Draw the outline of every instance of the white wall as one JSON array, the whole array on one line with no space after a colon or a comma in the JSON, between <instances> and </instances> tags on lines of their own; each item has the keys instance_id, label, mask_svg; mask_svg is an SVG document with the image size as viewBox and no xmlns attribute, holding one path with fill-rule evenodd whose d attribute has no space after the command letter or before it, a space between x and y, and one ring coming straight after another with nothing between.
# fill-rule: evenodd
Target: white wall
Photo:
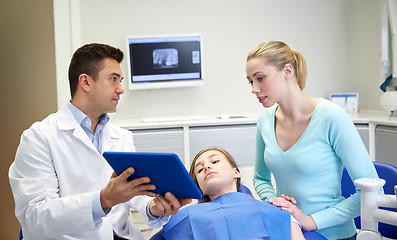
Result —
<instances>
[{"instance_id":1,"label":"white wall","mask_svg":"<svg viewBox=\"0 0 397 240\"><path fill-rule=\"evenodd\" d=\"M299 1L291 0L276 1L270 0L216 0L186 1L178 0L157 1L153 0L119 0L115 1L99 0L62 0L71 4L70 16L72 16L71 33L72 51L80 45L91 42L102 42L127 50L126 35L185 33L201 32L203 36L203 61L206 84L201 87L132 91L128 91L128 82L123 83L126 91L113 119L138 119L144 117L180 116L189 115L216 115L224 113L234 114L257 113L261 112L262 108L250 91L245 75L245 59L248 52L262 41L273 40L282 40L302 53L306 57L309 72L305 92L312 96L328 98L330 92L356 91L354 86L349 85L348 78L358 78L350 70L355 63L356 53L349 48L353 41L359 41L367 38L359 36L362 32L357 32L354 38L349 37L350 30L358 23L348 24L349 21L355 21L354 16L349 15L348 9L357 7L352 3L358 3L358 0L303 0ZM57 55L57 63L68 64L71 53ZM368 13L378 16L379 12L371 12L371 8L376 4L372 3L365 8ZM69 99L63 96L63 100L59 99L59 105L63 105ZM62 81L67 83L67 72L65 72ZM122 62L122 68L126 74L126 62ZM367 94L367 89L358 88L363 93ZM365 4L378 1L364 0ZM68 88L64 87L60 91L69 92ZM357 12L361 21L366 19ZM370 68L366 67L373 75L377 75ZM61 21L71 21L65 17ZM360 98L366 97L360 93ZM57 0L54 5L61 3ZM376 64L376 60L369 63ZM62 41L58 37L57 42ZM63 74L58 71L57 75Z\"/></svg>"},{"instance_id":2,"label":"white wall","mask_svg":"<svg viewBox=\"0 0 397 240\"><path fill-rule=\"evenodd\" d=\"M380 106L379 99L383 92L381 91L380 86L384 80L381 75L381 1L375 0L347 0L349 10L348 21L348 50L349 54L348 61L349 70L348 79L348 91L353 92L359 92L359 109L383 110Z\"/></svg>"}]
</instances>

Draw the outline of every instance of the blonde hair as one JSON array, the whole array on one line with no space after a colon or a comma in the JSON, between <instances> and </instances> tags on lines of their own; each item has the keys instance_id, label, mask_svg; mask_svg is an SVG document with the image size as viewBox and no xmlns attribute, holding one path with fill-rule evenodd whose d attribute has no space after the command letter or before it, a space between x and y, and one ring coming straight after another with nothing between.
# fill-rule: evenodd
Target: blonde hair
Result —
<instances>
[{"instance_id":1,"label":"blonde hair","mask_svg":"<svg viewBox=\"0 0 397 240\"><path fill-rule=\"evenodd\" d=\"M268 64L272 64L280 70L282 70L286 64L290 64L295 71L295 75L297 79L298 85L302 91L304 88L307 75L307 65L305 59L302 54L295 50L290 48L286 43L279 41L268 41L260 44L251 51L249 53L247 57L247 61L253 58L262 57L266 60Z\"/></svg>"},{"instance_id":2,"label":"blonde hair","mask_svg":"<svg viewBox=\"0 0 397 240\"><path fill-rule=\"evenodd\" d=\"M238 172L240 172L239 168L236 162L229 152L221 148L215 147L214 148L210 148L202 150L195 156L192 162L189 172L197 186L199 186L196 175L195 171L196 167L196 162L199 157L204 153L212 150L217 151L224 155L228 161L231 166L231 167L236 168ZM237 184L236 182L237 191L239 191L241 183L241 179L239 178L237 178ZM202 193L201 187L200 190Z\"/></svg>"}]
</instances>

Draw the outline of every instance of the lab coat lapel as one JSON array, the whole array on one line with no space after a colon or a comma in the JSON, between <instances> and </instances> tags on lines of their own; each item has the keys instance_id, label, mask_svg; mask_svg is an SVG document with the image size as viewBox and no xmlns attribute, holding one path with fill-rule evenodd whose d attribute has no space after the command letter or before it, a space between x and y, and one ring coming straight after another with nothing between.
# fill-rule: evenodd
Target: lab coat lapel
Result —
<instances>
[{"instance_id":1,"label":"lab coat lapel","mask_svg":"<svg viewBox=\"0 0 397 240\"><path fill-rule=\"evenodd\" d=\"M113 129L110 124L109 122L104 129L102 131L102 143L101 154L106 151L110 151L111 150L113 145L117 140L119 137L119 136Z\"/></svg>"},{"instance_id":2,"label":"lab coat lapel","mask_svg":"<svg viewBox=\"0 0 397 240\"><path fill-rule=\"evenodd\" d=\"M79 125L75 127L73 132L73 136L77 138L77 139L81 141L88 147L95 152L98 153L98 151L95 146L91 141L80 125Z\"/></svg>"},{"instance_id":3,"label":"lab coat lapel","mask_svg":"<svg viewBox=\"0 0 397 240\"><path fill-rule=\"evenodd\" d=\"M95 152L98 153L98 151L90 140L89 138L82 128L77 122L67 107L67 106L62 107L57 113L57 120L58 128L61 130L67 131L68 130L73 131L72 135L84 144L89 148Z\"/></svg>"}]
</instances>

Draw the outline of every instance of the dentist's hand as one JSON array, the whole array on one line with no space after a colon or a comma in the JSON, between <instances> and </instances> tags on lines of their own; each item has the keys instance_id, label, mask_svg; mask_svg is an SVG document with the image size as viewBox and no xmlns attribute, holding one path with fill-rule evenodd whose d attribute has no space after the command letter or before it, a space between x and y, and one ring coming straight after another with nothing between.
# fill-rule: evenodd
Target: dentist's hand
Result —
<instances>
[{"instance_id":1,"label":"dentist's hand","mask_svg":"<svg viewBox=\"0 0 397 240\"><path fill-rule=\"evenodd\" d=\"M269 200L269 203L273 204L273 205L281 207L282 210L287 211L301 224L301 228L306 231L310 231L317 230L317 226L312 217L304 214L301 209L299 209L296 205L296 200L293 198L288 196L282 195L279 197L273 198Z\"/></svg>"},{"instance_id":2,"label":"dentist's hand","mask_svg":"<svg viewBox=\"0 0 397 240\"><path fill-rule=\"evenodd\" d=\"M168 191L164 196L157 194L155 199L151 202L149 207L151 214L155 215L156 216L168 216L176 214L181 207L192 202L192 199L188 198L177 198L172 194Z\"/></svg>"},{"instance_id":3,"label":"dentist's hand","mask_svg":"<svg viewBox=\"0 0 397 240\"><path fill-rule=\"evenodd\" d=\"M154 198L156 194L152 192L149 192L149 190L154 190L155 186L152 184L147 184L151 181L148 177L144 177L138 178L127 182L128 177L132 175L136 171L131 166L118 176L114 173L111 178L108 184L105 188L101 190L100 197L101 205L103 210L105 211L118 204L129 201L132 198L139 195L146 195Z\"/></svg>"}]
</instances>

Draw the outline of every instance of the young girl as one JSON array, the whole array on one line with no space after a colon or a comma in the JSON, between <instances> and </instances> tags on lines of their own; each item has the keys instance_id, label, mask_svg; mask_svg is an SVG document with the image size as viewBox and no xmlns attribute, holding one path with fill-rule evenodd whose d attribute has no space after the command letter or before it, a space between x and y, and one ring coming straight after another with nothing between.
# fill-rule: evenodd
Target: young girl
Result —
<instances>
[{"instance_id":1,"label":"young girl","mask_svg":"<svg viewBox=\"0 0 397 240\"><path fill-rule=\"evenodd\" d=\"M237 192L240 187L241 176L237 164L229 153L222 149L218 148L211 148L202 151L197 154L193 161L190 169L190 173L193 179L199 187L208 202L189 206L180 210L177 214L172 216L169 223L164 226L164 231L163 236L167 239L212 239L216 240L223 239L227 240L232 239L244 240L261 239L279 240L291 239L296 240L305 239L297 222L291 220L290 214L266 202L259 201L246 194Z\"/></svg>"},{"instance_id":2,"label":"young girl","mask_svg":"<svg viewBox=\"0 0 397 240\"><path fill-rule=\"evenodd\" d=\"M303 56L283 42L277 41L268 41L260 44L248 54L246 65L247 78L252 87L252 92L266 109L258 120L257 131L256 161L254 175L254 187L262 200L267 200L289 212L298 220L305 231L317 230L328 239L355 239L356 230L353 218L360 214L360 195L359 188L351 197L344 199L341 195L341 180L343 165L353 180L363 177L377 177L376 171L361 139L353 123L344 110L335 104L322 98L314 98L303 93L307 73L306 62ZM275 192L271 182L271 174L273 174L277 185Z\"/></svg>"}]
</instances>

